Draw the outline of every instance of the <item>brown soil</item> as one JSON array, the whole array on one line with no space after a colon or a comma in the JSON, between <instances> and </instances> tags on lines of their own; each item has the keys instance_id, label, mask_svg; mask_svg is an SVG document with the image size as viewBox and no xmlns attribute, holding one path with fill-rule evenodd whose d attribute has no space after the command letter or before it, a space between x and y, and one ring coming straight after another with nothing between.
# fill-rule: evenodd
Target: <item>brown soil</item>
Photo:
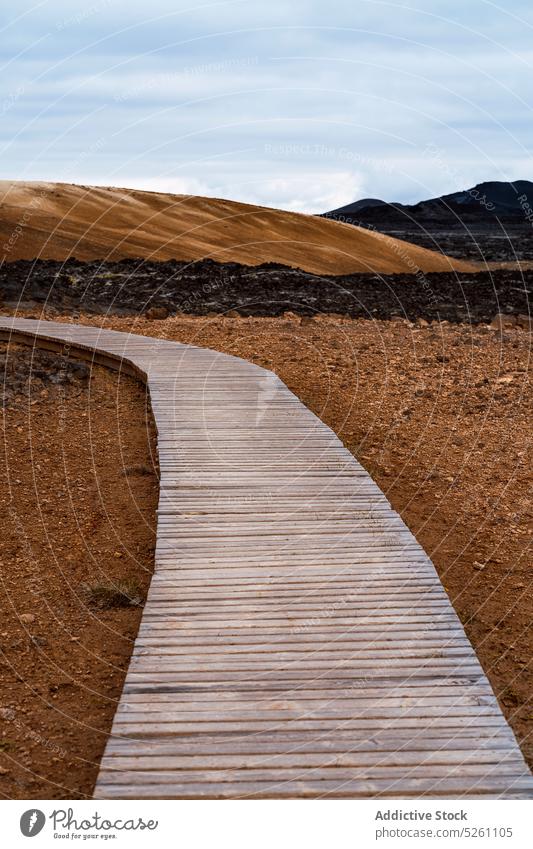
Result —
<instances>
[{"instance_id":1,"label":"brown soil","mask_svg":"<svg viewBox=\"0 0 533 849\"><path fill-rule=\"evenodd\" d=\"M372 474L432 558L528 760L533 764L533 650L533 577L528 552L533 517L530 504L531 336L517 328L501 334L484 326L438 324L413 326L401 321L363 321L337 317L301 318L288 314L282 318L198 317L182 316L159 321L136 318L81 316L79 322L201 345L243 357L274 370L305 403L330 425ZM58 672L50 671L36 697L29 692L40 680L43 650L29 646L29 636L13 616L13 629L5 630L24 681L10 684L26 697L24 721L65 751L53 768L69 775L68 782L89 791L103 742L101 732L108 728L139 614L126 610L94 614L73 597L72 608L61 597L61 616L69 623ZM100 376L106 383L92 399L93 414L103 402L117 414L113 428L94 415L92 444L107 431L108 461L83 446L89 435L74 427L75 443L65 447L62 438L34 437L34 463L39 456L53 462L66 451L70 460L68 485L94 479L93 459L113 521L101 524L102 541L97 544L91 527L91 547L106 552L102 569L109 574L138 572L149 568L149 533L138 528L136 498L144 497L143 516L152 516L154 492L142 489L133 501L116 486L115 470L120 464L116 444L117 421L123 422L124 434L144 433L143 400L133 386L125 401L128 416L109 391L117 378ZM62 562L76 544L76 582L83 581L88 564L74 523L66 546L54 497L57 488L67 489L66 479L52 478L49 510L56 512L49 541L39 542L41 570L36 575L16 529L12 529L14 579L8 591L19 594L18 612L29 609L27 592L20 591L20 577L26 569L37 600L53 582L38 575L50 572L50 551L60 552ZM49 681L65 683L51 698L65 699L66 713L79 718L78 701L85 698L91 725L100 729L94 741L79 733L78 720L62 721L54 701L33 719L38 704L49 701ZM2 760L22 784L10 786L10 795L40 795L40 784L12 761L22 758L7 751ZM142 550L128 569L124 560L114 561L113 528L123 540L125 527ZM101 514L93 492L74 489L77 516ZM21 733L26 767L43 754L45 746L26 737L17 727L9 727L10 736ZM106 661L97 661L83 652L82 646L102 646L102 634L108 625L121 635L106 640ZM27 417L21 434L9 427L9 450L14 452L24 445ZM35 500L30 458L25 483L27 511ZM59 631L53 615L37 631L46 637ZM30 414L43 416L41 427L50 421L50 403ZM68 669L74 669L78 689L69 697ZM102 696L87 698L87 678ZM147 450L145 434L136 450L139 456ZM110 663L115 664L115 677L107 675ZM72 647L80 653L71 664ZM52 610L57 609L57 594L52 600ZM68 642L71 633L81 641ZM39 475L47 468L41 461Z\"/></svg>"},{"instance_id":2,"label":"brown soil","mask_svg":"<svg viewBox=\"0 0 533 849\"><path fill-rule=\"evenodd\" d=\"M359 272L391 273L425 271L476 270L472 264L368 230L322 218L219 199L138 191L129 189L50 183L0 181L0 261L41 258L63 260L73 256L82 260L131 258L196 260L206 258L254 265L266 262L277 262L320 274L345 274Z\"/></svg>"},{"instance_id":3,"label":"brown soil","mask_svg":"<svg viewBox=\"0 0 533 849\"><path fill-rule=\"evenodd\" d=\"M10 798L75 798L90 796L119 695L140 618L139 597L144 597L153 565L154 524L158 486L153 467L155 436L144 387L134 380L95 366L90 375L75 373L55 355L35 353L31 363L31 349L12 346L1 372L4 410L0 402L2 437L0 461L1 582L0 593L0 796ZM128 598L99 597L98 590L123 583L133 590ZM7 349L0 345L0 363ZM104 606L118 602L128 606ZM29 385L30 364L33 378Z\"/></svg>"},{"instance_id":4,"label":"brown soil","mask_svg":"<svg viewBox=\"0 0 533 849\"><path fill-rule=\"evenodd\" d=\"M517 328L502 334L487 327L436 323L428 327L397 321L363 321L330 316L302 319L289 313L283 318L198 317L182 316L154 322L144 318L82 317L81 322L209 347L245 358L275 371L312 410L331 426L379 484L433 560L530 764L533 760L533 577L530 544L533 516L531 504L531 335Z\"/></svg>"}]
</instances>

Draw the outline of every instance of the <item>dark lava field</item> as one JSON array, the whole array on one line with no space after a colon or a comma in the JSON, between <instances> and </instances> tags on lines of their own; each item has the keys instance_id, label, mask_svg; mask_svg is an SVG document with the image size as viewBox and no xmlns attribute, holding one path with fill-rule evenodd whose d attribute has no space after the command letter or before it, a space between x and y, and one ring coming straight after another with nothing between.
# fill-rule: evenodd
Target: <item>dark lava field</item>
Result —
<instances>
[{"instance_id":1,"label":"dark lava field","mask_svg":"<svg viewBox=\"0 0 533 849\"><path fill-rule=\"evenodd\" d=\"M94 313L138 314L157 307L160 313L206 315L234 312L244 316L276 316L288 311L310 316L320 313L336 313L351 317L390 319L398 316L412 321L418 319L476 323L490 322L497 313L529 315L533 285L533 271L501 270L473 273L394 274L388 276L361 274L338 277L319 276L277 264L248 266L232 263L220 264L208 259L190 263L181 261L151 262L130 259L117 262L41 261L21 261L5 264L0 270L0 308L11 311L41 308Z\"/></svg>"}]
</instances>

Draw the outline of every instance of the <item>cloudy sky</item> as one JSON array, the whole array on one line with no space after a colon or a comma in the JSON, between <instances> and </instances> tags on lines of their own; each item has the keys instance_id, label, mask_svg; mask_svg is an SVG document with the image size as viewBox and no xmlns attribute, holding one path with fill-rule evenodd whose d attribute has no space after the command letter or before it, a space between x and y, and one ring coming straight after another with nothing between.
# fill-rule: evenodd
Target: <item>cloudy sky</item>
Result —
<instances>
[{"instance_id":1,"label":"cloudy sky","mask_svg":"<svg viewBox=\"0 0 533 849\"><path fill-rule=\"evenodd\" d=\"M44 0L34 3L18 0L0 11L0 178L46 180L124 186L218 196L309 212L324 211L366 196L409 202L490 179L533 178L530 148L533 50L533 6L529 0L505 0L505 5L482 0L244 0L204 3L200 0Z\"/></svg>"}]
</instances>

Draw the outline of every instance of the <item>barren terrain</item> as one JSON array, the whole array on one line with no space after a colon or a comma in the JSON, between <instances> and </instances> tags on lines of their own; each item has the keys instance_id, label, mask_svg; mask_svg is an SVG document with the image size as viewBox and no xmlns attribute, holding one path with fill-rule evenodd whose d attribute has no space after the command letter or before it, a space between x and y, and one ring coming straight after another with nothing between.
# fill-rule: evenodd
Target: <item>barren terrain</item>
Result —
<instances>
[{"instance_id":1,"label":"barren terrain","mask_svg":"<svg viewBox=\"0 0 533 849\"><path fill-rule=\"evenodd\" d=\"M152 568L157 481L153 466L154 432L143 386L132 379L107 371L27 348L0 344L2 443L0 461L1 583L0 598L0 798L77 798L90 795L122 686Z\"/></svg>"},{"instance_id":2,"label":"barren terrain","mask_svg":"<svg viewBox=\"0 0 533 849\"><path fill-rule=\"evenodd\" d=\"M364 229L322 218L220 199L139 191L128 189L55 183L32 183L0 181L0 262L37 258L63 260L73 257L83 260L105 259L114 260L129 257L157 260L179 259L188 261L206 258L254 265L273 261L320 274L367 272L393 273L397 272L467 270L473 267L465 262Z\"/></svg>"}]
</instances>

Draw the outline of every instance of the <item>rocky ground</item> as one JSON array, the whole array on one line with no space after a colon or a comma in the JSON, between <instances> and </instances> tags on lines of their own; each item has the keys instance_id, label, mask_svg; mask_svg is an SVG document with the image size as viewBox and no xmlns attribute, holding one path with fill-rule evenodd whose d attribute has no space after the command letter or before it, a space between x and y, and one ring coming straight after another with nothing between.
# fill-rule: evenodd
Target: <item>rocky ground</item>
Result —
<instances>
[{"instance_id":1,"label":"rocky ground","mask_svg":"<svg viewBox=\"0 0 533 849\"><path fill-rule=\"evenodd\" d=\"M192 263L172 261L158 263L129 260L113 263L80 263L72 260L64 263L49 261L9 263L0 267L0 310L45 308L50 316L59 311L126 314L135 315L154 308L171 313L202 315L235 312L241 315L278 316L289 310L299 314L312 316L318 313L341 314L356 318L388 319L399 316L414 320L422 318L428 321L437 319L455 322L489 323L497 313L529 316L533 287L533 270L502 269L472 274L440 273L379 276L368 274L333 277L318 276L285 266L272 264L253 267L232 263L220 264L208 259Z\"/></svg>"},{"instance_id":2,"label":"rocky ground","mask_svg":"<svg viewBox=\"0 0 533 849\"><path fill-rule=\"evenodd\" d=\"M2 432L0 452L0 522L2 529L0 607L0 796L4 798L76 798L90 796L123 681L153 564L154 525L158 486L154 465L155 436L143 386L132 379L32 348L0 345L0 421Z\"/></svg>"}]
</instances>

